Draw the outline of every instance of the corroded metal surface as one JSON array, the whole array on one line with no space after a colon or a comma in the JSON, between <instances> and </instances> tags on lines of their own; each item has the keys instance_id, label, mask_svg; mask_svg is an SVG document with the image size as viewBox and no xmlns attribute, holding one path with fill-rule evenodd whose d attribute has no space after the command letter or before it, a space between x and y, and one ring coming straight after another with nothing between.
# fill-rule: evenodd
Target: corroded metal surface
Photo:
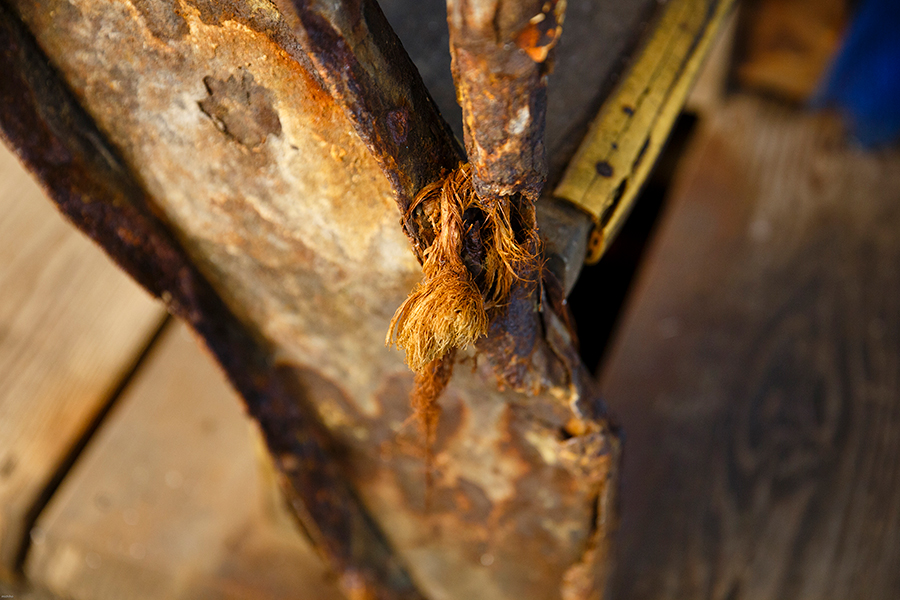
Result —
<instances>
[{"instance_id":1,"label":"corroded metal surface","mask_svg":"<svg viewBox=\"0 0 900 600\"><path fill-rule=\"evenodd\" d=\"M35 173L64 214L108 252L117 263L152 293L163 299L171 312L188 321L205 340L245 400L250 414L259 422L271 451L277 456L290 457L291 464L282 469L285 491L321 552L341 575L340 583L350 597L383 598L422 598L347 484L343 474L329 457L331 441L305 406L296 402L292 394L293 374L272 366L270 346L251 336L222 301L157 218L150 213L149 199L121 160L57 78L38 48L4 5L0 3L0 97L5 107L0 120L0 134L15 148L21 160Z\"/></svg>"},{"instance_id":2,"label":"corroded metal surface","mask_svg":"<svg viewBox=\"0 0 900 600\"><path fill-rule=\"evenodd\" d=\"M547 174L546 153L543 140L546 114L546 77L552 65L552 52L559 39L566 4L565 0L515 2L502 0L447 0L453 70L458 100L462 107L466 151L473 167L476 191L484 198L523 194L533 202L537 199Z\"/></svg>"},{"instance_id":3,"label":"corroded metal surface","mask_svg":"<svg viewBox=\"0 0 900 600\"><path fill-rule=\"evenodd\" d=\"M546 123L544 138L548 167L548 185L556 184L604 100L627 65L629 55L638 42L658 4L655 0L627 0L616 2L599 2L595 0L567 0L564 29L554 53L552 71L548 77ZM441 111L459 137L463 138L461 113L450 68L449 37L444 0L380 0L381 5L414 61ZM571 202L550 197L546 189L536 206L546 264L560 280L567 291L573 286L585 256L585 245L593 223L589 215L571 207Z\"/></svg>"},{"instance_id":4,"label":"corroded metal surface","mask_svg":"<svg viewBox=\"0 0 900 600\"><path fill-rule=\"evenodd\" d=\"M290 23L268 2L167 1L154 3L104 0L20 2L13 5L97 127L98 145L77 146L32 166L52 189L64 176L40 166L73 154L91 157L118 156L116 169L129 183L129 194L100 194L91 186L71 191L75 219L206 338L265 431L280 470L295 489L295 508L312 527L313 538L336 568L349 597L512 598L592 598L600 596L612 521L618 447L591 381L579 363L561 305L561 295L548 285L542 297L524 285L483 352L464 355L444 396L435 453L436 477L431 510L426 510L422 440L409 419L408 396L413 377L398 353L382 346L390 317L421 273L398 222L397 189L385 175L384 163L348 116L344 98L323 80ZM496 387L497 364L512 369L517 391ZM85 163L83 170L101 180L111 168ZM373 523L385 534L395 556L381 542ZM412 588L398 564L405 564L419 592ZM368 511L353 513L357 496ZM22 149L21 133L8 136Z\"/></svg>"},{"instance_id":5,"label":"corroded metal surface","mask_svg":"<svg viewBox=\"0 0 900 600\"><path fill-rule=\"evenodd\" d=\"M394 190L403 220L404 228L419 256L433 238L430 223L421 214L408 214L412 199L422 187L440 178L465 158L447 123L440 115L415 67L387 22L375 0L358 0L337 3L318 0L278 0L278 4L325 87L342 108L353 127L382 168Z\"/></svg>"}]
</instances>

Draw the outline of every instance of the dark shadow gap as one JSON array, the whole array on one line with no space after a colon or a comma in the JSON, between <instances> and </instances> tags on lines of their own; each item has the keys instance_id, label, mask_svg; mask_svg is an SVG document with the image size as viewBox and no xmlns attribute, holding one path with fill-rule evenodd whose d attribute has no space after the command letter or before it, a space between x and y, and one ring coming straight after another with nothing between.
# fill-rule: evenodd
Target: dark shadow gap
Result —
<instances>
[{"instance_id":1,"label":"dark shadow gap","mask_svg":"<svg viewBox=\"0 0 900 600\"><path fill-rule=\"evenodd\" d=\"M33 504L24 518L25 527L14 567L17 573L22 574L31 544L31 532L40 516L95 434L105 421L109 414L116 406L125 389L130 385L135 375L145 363L148 356L157 345L163 333L175 321L171 315L167 315L139 353L137 357L118 382L80 437L57 466L55 472Z\"/></svg>"},{"instance_id":2,"label":"dark shadow gap","mask_svg":"<svg viewBox=\"0 0 900 600\"><path fill-rule=\"evenodd\" d=\"M660 216L665 208L669 188L680 164L682 156L695 128L698 118L691 113L682 113L677 120L665 146L619 233L600 261L596 265L585 266L568 299L568 303L576 323L582 360L592 372L596 372L606 354L646 248L653 235Z\"/></svg>"}]
</instances>

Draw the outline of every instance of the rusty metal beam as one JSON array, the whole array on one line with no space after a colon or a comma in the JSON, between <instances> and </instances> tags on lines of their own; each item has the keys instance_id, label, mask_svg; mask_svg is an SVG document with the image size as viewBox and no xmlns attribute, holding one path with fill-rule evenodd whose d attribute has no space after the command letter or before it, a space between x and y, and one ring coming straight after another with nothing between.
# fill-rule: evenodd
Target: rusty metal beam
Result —
<instances>
[{"instance_id":1,"label":"rusty metal beam","mask_svg":"<svg viewBox=\"0 0 900 600\"><path fill-rule=\"evenodd\" d=\"M544 142L547 76L552 66L553 50L559 38L566 4L565 0L531 0L524 2L508 0L447 0L453 72L459 102L462 106L466 150L474 171L476 190L484 198L523 195L533 202L537 199L547 174L547 163Z\"/></svg>"},{"instance_id":2,"label":"rusty metal beam","mask_svg":"<svg viewBox=\"0 0 900 600\"><path fill-rule=\"evenodd\" d=\"M443 412L434 449L436 472L431 510L425 510L422 439L408 423L411 376L398 353L382 346L391 315L422 273L398 225L397 201L442 167L429 165L428 142L449 162L456 151L432 118L409 126L423 146L395 144L398 122L390 110L418 99L378 79L388 50L357 39L340 61L310 49L309 23L350 37L387 34L371 31L379 18L360 9L366 23L331 16L327 26L296 7L280 12L265 0L173 0L116 2L112 0L5 0L47 58L24 64L41 76L27 78L12 49L4 76L12 108L3 116L8 138L65 209L131 273L194 325L217 355L264 430L280 470L293 489L294 506L353 598L477 597L492 600L532 597L598 598L602 589L613 524L618 445L593 382L579 362L558 289L521 286L480 352L464 353L441 403ZM69 101L53 104L44 79L67 91ZM66 135L69 114L81 114L82 136Z\"/></svg>"},{"instance_id":3,"label":"rusty metal beam","mask_svg":"<svg viewBox=\"0 0 900 600\"><path fill-rule=\"evenodd\" d=\"M422 599L397 557L348 486L332 457L332 444L315 418L297 400L293 374L271 362L271 348L249 334L151 210L147 195L97 127L72 96L17 17L0 2L0 104L0 134L33 173L64 214L153 295L164 300L169 311L188 322L201 335L245 401L250 415L260 424L270 451L280 461L283 487L303 527L337 573L342 587L350 598Z\"/></svg>"},{"instance_id":4,"label":"rusty metal beam","mask_svg":"<svg viewBox=\"0 0 900 600\"><path fill-rule=\"evenodd\" d=\"M320 0L279 0L278 4L326 88L342 107L354 128L381 166L395 192L401 215L409 215L403 221L404 228L419 257L433 238L430 224L421 211L415 214L409 212L411 201L422 187L439 179L466 159L448 124L444 121L413 63L374 0L331 2Z\"/></svg>"}]
</instances>

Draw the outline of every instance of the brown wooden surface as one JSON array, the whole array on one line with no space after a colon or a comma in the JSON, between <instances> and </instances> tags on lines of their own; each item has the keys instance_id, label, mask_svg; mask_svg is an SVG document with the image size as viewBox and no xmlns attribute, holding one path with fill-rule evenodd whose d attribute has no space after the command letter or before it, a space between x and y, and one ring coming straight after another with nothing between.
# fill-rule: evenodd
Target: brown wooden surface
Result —
<instances>
[{"instance_id":1,"label":"brown wooden surface","mask_svg":"<svg viewBox=\"0 0 900 600\"><path fill-rule=\"evenodd\" d=\"M742 4L741 24L736 46L735 79L742 87L799 103L807 101L815 92L839 48L846 26L853 11L854 2L847 0L745 0Z\"/></svg>"},{"instance_id":2,"label":"brown wooden surface","mask_svg":"<svg viewBox=\"0 0 900 600\"><path fill-rule=\"evenodd\" d=\"M10 573L26 535L33 508L40 502L43 492L132 366L163 320L166 312L103 255L100 250L62 218L6 147L0 147L0 383L0 572Z\"/></svg>"},{"instance_id":3,"label":"brown wooden surface","mask_svg":"<svg viewBox=\"0 0 900 600\"><path fill-rule=\"evenodd\" d=\"M305 598L327 600L340 598L322 563L289 514L275 480L275 473L257 430L242 411L239 400L214 362L197 344L183 323L172 324L162 335L73 470L38 521L26 568L31 583L77 599L253 599Z\"/></svg>"},{"instance_id":4,"label":"brown wooden surface","mask_svg":"<svg viewBox=\"0 0 900 600\"><path fill-rule=\"evenodd\" d=\"M900 287L900 151L866 154L844 144L839 127L827 119L779 109L756 100L737 98L709 118L694 143L602 377L605 393L626 432L618 559L610 599L706 598L727 600L900 598Z\"/></svg>"}]
</instances>

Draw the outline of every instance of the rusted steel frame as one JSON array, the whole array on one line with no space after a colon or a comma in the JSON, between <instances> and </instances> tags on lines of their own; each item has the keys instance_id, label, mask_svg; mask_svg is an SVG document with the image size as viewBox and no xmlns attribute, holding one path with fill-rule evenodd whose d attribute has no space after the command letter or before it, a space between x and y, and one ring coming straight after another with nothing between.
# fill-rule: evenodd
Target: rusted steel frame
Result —
<instances>
[{"instance_id":1,"label":"rusted steel frame","mask_svg":"<svg viewBox=\"0 0 900 600\"><path fill-rule=\"evenodd\" d=\"M313 68L333 96L340 102L361 138L365 141L394 187L402 215L407 215L410 201L423 186L440 178L442 171L452 169L465 155L434 103L419 74L374 0L362 0L329 4L312 0L278 0L277 4L297 35L312 63ZM547 50L546 60L535 64L526 77L519 78L517 94L524 89L529 105L530 125L518 135L509 136L518 140L517 146L504 155L506 162L521 161L516 148L538 146L541 167L524 187L512 189L533 195L540 191L547 170L542 139L546 101L545 79L534 75L549 70L555 38L539 32L557 19L555 12L533 27L528 27L523 42L532 40L532 53L541 54ZM582 240L573 251L565 253L563 258L575 263L558 272L566 290L570 290L580 267L589 220L585 218L576 222L553 220L554 234L561 224L564 229L552 238L568 246L573 239ZM410 214L403 224L418 256L433 240L431 226L422 210ZM504 132L510 127L508 111L500 114L502 121L488 120L481 125L481 130ZM530 19L542 11L543 5L534 3L523 7ZM513 171L525 172L525 166L510 165ZM467 76L485 78L484 72L472 72ZM515 54L520 55L520 48L516 45ZM491 115L482 111L480 117Z\"/></svg>"},{"instance_id":2,"label":"rusted steel frame","mask_svg":"<svg viewBox=\"0 0 900 600\"><path fill-rule=\"evenodd\" d=\"M280 0L278 4L310 59L323 84L342 107L358 134L369 148L394 188L405 231L411 240L419 258L434 238L431 226L423 211L409 212L412 200L422 187L439 179L466 159L449 126L440 114L415 67L375 0L354 0L330 2L323 0Z\"/></svg>"},{"instance_id":3,"label":"rusted steel frame","mask_svg":"<svg viewBox=\"0 0 900 600\"><path fill-rule=\"evenodd\" d=\"M186 158L182 148L198 148L197 140L228 149L212 155L235 160L233 169L165 186L147 202L166 215L165 226L178 234L184 249L250 331L274 346L256 345L261 370L238 388L287 394L312 405L340 449L342 471L407 561L420 587L436 596L509 599L523 597L597 598L601 587L612 519L618 445L562 318L561 297L545 284L542 302L533 286L518 288L486 354L507 367L500 375L523 373L517 393L491 385L488 362L468 352L442 400L445 411L435 448L438 463L433 512L422 512L420 494L425 481L417 440L398 424L408 415L407 393L413 377L402 368L399 355L381 347L381 327L388 327L383 300L400 298L415 280L417 268L405 251L405 240L388 222L361 229L386 247L377 275L370 278L373 262L361 255L330 260L320 238L336 237L342 250L355 249L360 236L349 232L354 214L393 214L386 183L328 94L294 64L282 63L278 80L301 74L303 83L280 89L263 60L251 63L244 51L264 48L271 58L269 40L291 50L289 57L307 67L309 61L264 2L253 5L263 17L243 31L245 1L203 4L206 13L189 11L187 39L165 44L171 63L162 53L125 79L139 84L110 95L92 95L79 79L96 72L114 76L118 44L137 54L159 39L128 14L106 20L116 2L83 2L84 14L53 17L51 7L22 0L17 4L84 104L118 148L137 178L168 182ZM279 243L267 245L265 225L298 227L287 212L244 223L237 218L217 236L204 237L203 224L177 210L180 194L198 197L198 208L208 215L217 206L208 198L216 187L200 184L209 177L228 185L229 211L244 216L259 205L245 198L251 194L266 196L265 208L281 206L265 193L283 185L284 177L256 178L277 154L303 144L299 135L288 136L292 97L300 107L309 98L324 110L307 111L303 137L324 136L305 147L304 157L288 166L301 171L303 158L313 167L348 173L343 192L316 204L314 186L286 187L304 218L325 207L330 217L312 231L297 228L298 244L283 233ZM274 95L285 133L268 135L265 149L232 139L238 129L213 127L215 102L203 98L202 83L211 94L209 81L247 81L247 76L231 78L232 64L245 62L258 83ZM198 116L197 131L182 125L155 147L163 156L136 151L140 140L160 131L155 119L130 119L118 106L137 98L132 115L153 115L174 96L162 83L187 71L194 82L171 90L186 90L204 104L175 109L173 122ZM188 70L183 59L205 40L219 41L217 53L230 57L209 74L204 67ZM225 246L235 242L243 255L263 265L275 258L274 277L257 282L251 269L234 265ZM94 44L90 32L69 36L68 20L129 34L114 44ZM291 425L271 417L266 434L290 449ZM306 468L301 457L276 451L276 462L285 472ZM376 173L364 190L354 189L349 173ZM329 285L344 271L367 285L344 295L351 278ZM287 319L312 316L277 330L268 327L285 310ZM296 289L272 307L264 300L290 286L292 276ZM158 101L146 101L144 80L164 91ZM360 535L356 542L375 549L374 563L385 565L378 546ZM76 54L98 53L97 60L68 61ZM345 146L353 158L345 165L335 156ZM281 365L268 385L268 359ZM345 589L354 590L352 574L344 579ZM238 39L232 53L226 53L228 39ZM378 202L368 204L364 194L378 194ZM258 36L267 43L256 46L247 39ZM500 559L486 570L484 557ZM288 404L281 414L293 419L292 409ZM545 502L533 503L535 494L545 494ZM278 261L288 247L290 260ZM271 110L259 110L267 123ZM253 310L237 313L251 301ZM196 303L186 310L206 311ZM365 247L379 252L378 242ZM361 370L368 379L353 379Z\"/></svg>"},{"instance_id":4,"label":"rusted steel frame","mask_svg":"<svg viewBox=\"0 0 900 600\"><path fill-rule=\"evenodd\" d=\"M436 179L463 157L447 125L439 113L413 64L374 0L359 0L330 3L319 0L282 0L278 3L327 89L342 107L394 186L401 213L407 215L410 202L422 186ZM467 150L476 135L502 136L503 152L487 162L492 170L507 174L510 186L499 189L499 194L523 196L525 227L534 227L534 211L530 206L539 193L546 175L543 140L546 99L546 75L552 63L552 52L560 32L566 0L545 3L500 2L488 23L478 27L454 28L454 18L465 25L465 14L448 5L454 73L464 111ZM555 351L541 339L544 327L534 301L539 293L539 272L522 274L533 277L516 285L507 308L497 316L487 336L477 347L492 364L500 384L536 393L548 376L545 365L558 362ZM419 256L433 238L426 216L419 214L419 220L409 219L403 223ZM586 388L589 374L572 375L578 364L577 353L563 360L569 373L561 376L577 382L582 398L596 400ZM467 107L465 102L474 98L461 90L460 77L481 81L483 85L466 90L494 98L493 105ZM458 56L470 47L470 55L484 62L461 74ZM606 418L603 409L596 404L581 413L587 418ZM499 24L503 29L496 36L485 28ZM525 119L521 104L523 100L528 109ZM546 355L535 362L535 355Z\"/></svg>"},{"instance_id":5,"label":"rusted steel frame","mask_svg":"<svg viewBox=\"0 0 900 600\"><path fill-rule=\"evenodd\" d=\"M546 354L547 347L540 341L540 316L533 306L542 286L537 284L545 274L539 265L535 205L546 178L547 168L543 138L546 112L546 78L552 59L552 52L559 35L565 0L553 2L488 0L448 0L447 4L453 74L458 100L462 108L465 143L475 191L481 200L492 228L498 228L495 215L508 213L511 230L507 233L521 249L520 257L509 264L516 280L499 313L495 315L487 336L477 347L489 358L501 383L522 391L539 389L539 380L547 374L535 368L534 354ZM547 354L545 363L550 365L555 360Z\"/></svg>"},{"instance_id":6,"label":"rusted steel frame","mask_svg":"<svg viewBox=\"0 0 900 600\"><path fill-rule=\"evenodd\" d=\"M569 569L560 589L566 598L598 597L602 588L614 524L618 443L592 377L581 363L574 345L571 324L567 322L561 289L550 278L539 286L540 272L536 265L513 289L508 304L493 321L488 335L477 346L480 356L486 357L501 389L508 387L539 397L550 388L570 390L572 418L566 425L578 441L577 456L609 457L584 459L580 481L592 483L597 505L597 518L593 521L581 559ZM340 104L393 183L401 210L405 212L418 187L435 179L461 156L448 157L455 144L443 146L438 162L433 159L435 148L423 144L434 141L412 135L410 146L398 146L391 124L392 109L401 103L405 86L412 86L411 98L427 97L427 92L416 92L422 83L374 2L344 2L330 6L294 0L294 28L328 90ZM546 72L550 50L559 31L555 24L548 32L531 27L531 37L523 38L530 70L497 94L509 94L505 100L516 103L524 93L528 107L527 123L511 122L508 111L486 121L483 128L507 137L511 126L513 143L494 165L512 172L512 185L499 191L522 197L519 226L534 227L533 206L546 175L543 141ZM417 234L413 227L427 232L427 221L404 224L420 255L431 239ZM544 27L559 20L564 3L551 3ZM418 112L419 119L443 122L439 116ZM541 24L532 11L526 20L528 26ZM405 65L406 73L398 77L398 64ZM522 155L529 161L527 170L521 166ZM427 133L436 129L416 125ZM391 52L395 58L383 60ZM426 110L434 110L429 100ZM471 130L467 129L467 147Z\"/></svg>"},{"instance_id":7,"label":"rusted steel frame","mask_svg":"<svg viewBox=\"0 0 900 600\"><path fill-rule=\"evenodd\" d=\"M547 174L547 164L543 139L546 113L546 77L551 67L553 50L559 35L566 2L562 0L447 0L453 75L459 101L462 107L466 150L474 169L476 190L484 198L522 194L533 202L537 199Z\"/></svg>"},{"instance_id":8,"label":"rusted steel frame","mask_svg":"<svg viewBox=\"0 0 900 600\"><path fill-rule=\"evenodd\" d=\"M250 415L260 424L269 448L281 468L282 482L297 517L320 551L338 573L342 588L351 598L410 599L423 598L377 528L346 483L330 452L328 437L308 408L299 402L291 372L272 365L269 350L238 321L150 208L147 196L86 113L81 109L17 16L0 1L0 134L37 178L62 212L151 293L164 300L170 312L186 320L202 336L244 399Z\"/></svg>"},{"instance_id":9,"label":"rusted steel frame","mask_svg":"<svg viewBox=\"0 0 900 600\"><path fill-rule=\"evenodd\" d=\"M330 3L319 0L292 0L279 2L318 75L380 164L395 190L405 229L419 258L435 238L427 214L434 214L440 208L421 205L411 212L410 202L422 187L439 179L464 158L449 128L438 112L417 71L374 0L360 0ZM511 375L509 362L517 355L532 352L540 329L536 314L528 309L538 289L534 284L540 276L539 271L519 274L532 280L517 292L509 307L500 313L486 343L481 345L497 372ZM528 95L534 119L529 119L525 135L513 138L519 142L538 143L541 165L540 172L531 174L527 187L515 187L515 193L522 193L533 203L545 177L542 140L546 99L544 79L536 74L541 69L531 69L529 76L513 81L517 86L534 87L534 94ZM527 200L517 213L522 222L516 228L529 233L536 227L533 208ZM480 249L486 235L477 227L467 229L468 247ZM501 379L520 390L527 373ZM504 133L510 128L494 119L484 125ZM499 94L512 94L514 103L520 90L514 87L493 90ZM516 353L495 351L500 345L518 348ZM544 52L540 64L527 57L527 63L543 65L548 55ZM516 149L511 149L504 160L510 162ZM531 254L539 251L530 238ZM522 304L522 311L514 308L516 301ZM472 265L470 269L480 270L481 265Z\"/></svg>"}]
</instances>

